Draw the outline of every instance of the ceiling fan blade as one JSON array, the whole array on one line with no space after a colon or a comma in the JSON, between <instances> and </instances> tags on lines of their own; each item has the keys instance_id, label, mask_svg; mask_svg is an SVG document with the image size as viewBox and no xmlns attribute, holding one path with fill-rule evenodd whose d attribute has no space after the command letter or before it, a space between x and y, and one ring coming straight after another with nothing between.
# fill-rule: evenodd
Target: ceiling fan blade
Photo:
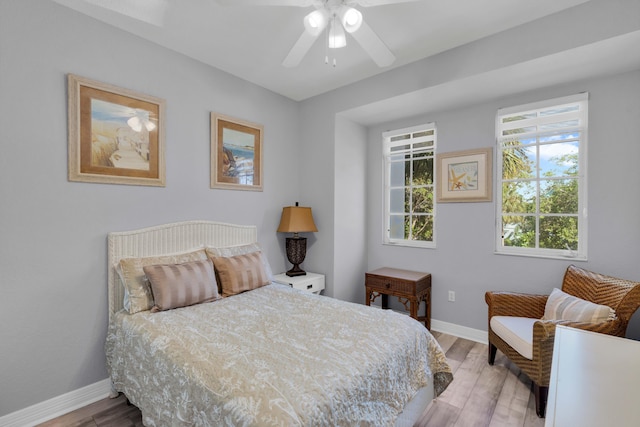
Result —
<instances>
[{"instance_id":1,"label":"ceiling fan blade","mask_svg":"<svg viewBox=\"0 0 640 427\"><path fill-rule=\"evenodd\" d=\"M351 34L361 46L371 57L376 64L380 67L385 67L390 65L394 62L396 58L374 31L368 26L366 22L363 21L359 29Z\"/></svg>"},{"instance_id":2,"label":"ceiling fan blade","mask_svg":"<svg viewBox=\"0 0 640 427\"><path fill-rule=\"evenodd\" d=\"M312 0L216 0L216 2L222 5L229 6L258 5L256 6L284 6L305 7L312 6L315 2Z\"/></svg>"},{"instance_id":3,"label":"ceiling fan blade","mask_svg":"<svg viewBox=\"0 0 640 427\"><path fill-rule=\"evenodd\" d=\"M366 7L385 5L401 3L413 2L420 1L418 0L356 0L353 2L361 6Z\"/></svg>"},{"instance_id":4,"label":"ceiling fan blade","mask_svg":"<svg viewBox=\"0 0 640 427\"><path fill-rule=\"evenodd\" d=\"M311 34L305 30L290 51L287 56L283 61L282 65L289 68L296 67L301 61L319 36L319 32L316 34Z\"/></svg>"}]
</instances>

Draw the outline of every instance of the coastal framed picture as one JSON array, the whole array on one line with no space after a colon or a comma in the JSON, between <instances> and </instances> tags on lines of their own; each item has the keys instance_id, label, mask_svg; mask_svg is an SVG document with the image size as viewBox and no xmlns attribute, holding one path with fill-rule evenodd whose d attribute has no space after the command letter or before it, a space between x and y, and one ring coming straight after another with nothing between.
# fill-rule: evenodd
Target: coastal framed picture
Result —
<instances>
[{"instance_id":1,"label":"coastal framed picture","mask_svg":"<svg viewBox=\"0 0 640 427\"><path fill-rule=\"evenodd\" d=\"M436 196L437 202L490 202L492 198L492 148L483 148L471 150L440 154L436 155L437 175Z\"/></svg>"},{"instance_id":2,"label":"coastal framed picture","mask_svg":"<svg viewBox=\"0 0 640 427\"><path fill-rule=\"evenodd\" d=\"M263 126L234 118L211 112L211 188L257 191L263 191Z\"/></svg>"},{"instance_id":3,"label":"coastal framed picture","mask_svg":"<svg viewBox=\"0 0 640 427\"><path fill-rule=\"evenodd\" d=\"M165 186L165 155L164 134L165 100L71 74L67 74L68 92L68 181L117 184L158 186Z\"/></svg>"}]
</instances>

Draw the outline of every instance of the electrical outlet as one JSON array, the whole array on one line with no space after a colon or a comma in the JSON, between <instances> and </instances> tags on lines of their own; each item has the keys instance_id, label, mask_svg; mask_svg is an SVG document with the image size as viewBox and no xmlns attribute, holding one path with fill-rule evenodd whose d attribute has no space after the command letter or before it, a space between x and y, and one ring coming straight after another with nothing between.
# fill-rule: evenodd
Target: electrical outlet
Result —
<instances>
[{"instance_id":1,"label":"electrical outlet","mask_svg":"<svg viewBox=\"0 0 640 427\"><path fill-rule=\"evenodd\" d=\"M455 302L455 291L448 291L448 301L451 302Z\"/></svg>"}]
</instances>

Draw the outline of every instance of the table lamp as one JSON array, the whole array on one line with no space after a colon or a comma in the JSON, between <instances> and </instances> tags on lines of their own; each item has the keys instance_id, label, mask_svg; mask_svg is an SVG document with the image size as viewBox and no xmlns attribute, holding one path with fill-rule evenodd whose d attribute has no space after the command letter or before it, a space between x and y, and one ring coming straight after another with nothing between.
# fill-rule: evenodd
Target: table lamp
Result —
<instances>
[{"instance_id":1,"label":"table lamp","mask_svg":"<svg viewBox=\"0 0 640 427\"><path fill-rule=\"evenodd\" d=\"M307 273L298 266L304 261L306 254L306 250L307 238L298 236L298 233L305 232L318 232L312 216L312 212L310 207L299 207L297 201L295 206L284 207L282 212L281 219L277 232L294 232L293 237L286 237L286 251L288 260L293 265L292 269L286 272L286 275L291 277L305 275Z\"/></svg>"}]
</instances>

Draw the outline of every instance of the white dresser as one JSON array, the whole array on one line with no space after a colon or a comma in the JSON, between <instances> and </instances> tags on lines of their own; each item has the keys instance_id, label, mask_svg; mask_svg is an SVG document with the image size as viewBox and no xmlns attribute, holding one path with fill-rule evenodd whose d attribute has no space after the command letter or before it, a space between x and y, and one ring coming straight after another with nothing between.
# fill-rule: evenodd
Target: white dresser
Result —
<instances>
[{"instance_id":1,"label":"white dresser","mask_svg":"<svg viewBox=\"0 0 640 427\"><path fill-rule=\"evenodd\" d=\"M638 391L640 387L640 342L628 339L566 327L558 326L556 330L545 427L601 427L605 426L634 427L640 426L640 400Z\"/></svg>"}]
</instances>

